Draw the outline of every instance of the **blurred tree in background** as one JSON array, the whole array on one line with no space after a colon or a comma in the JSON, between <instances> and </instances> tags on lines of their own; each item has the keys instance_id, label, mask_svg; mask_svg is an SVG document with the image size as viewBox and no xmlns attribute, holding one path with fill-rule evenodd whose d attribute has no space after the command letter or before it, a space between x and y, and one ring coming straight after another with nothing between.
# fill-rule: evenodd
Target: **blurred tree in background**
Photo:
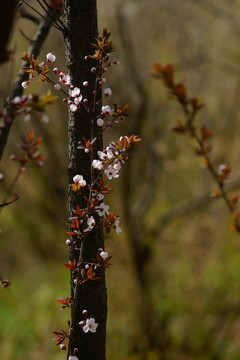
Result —
<instances>
[{"instance_id":1,"label":"blurred tree in background","mask_svg":"<svg viewBox=\"0 0 240 360\"><path fill-rule=\"evenodd\" d=\"M240 258L239 235L229 230L229 215L221 199L211 199L209 195L213 184L206 170L200 168L193 151L191 140L175 136L169 130L182 115L178 105L167 100L165 89L149 77L154 61L173 64L180 79L186 77L190 94L201 94L205 107L197 120L214 128L213 153L216 163L230 161L234 176L229 181L229 187L238 190L240 184L239 169L239 82L240 77L238 44L240 31L239 27L240 1L204 1L179 0L114 1L110 4L103 1L99 5L99 29L107 25L117 46L116 58L121 62L114 76L106 79L120 103L129 103L132 119L114 131L127 134L138 133L144 140L141 149L133 153L121 179L121 185L114 183L117 193L112 201L122 219L123 235L117 239L109 236L106 243L113 256L114 266L107 274L109 308L107 350L109 359L187 360L206 359L236 360L240 358L239 336L240 326L240 288L239 284ZM67 166L67 110L60 100L56 106L49 107L50 124L43 124L36 115L28 124L19 118L15 121L1 165L1 171L10 179L15 173L14 164L9 163L9 155L16 151L20 137L30 127L45 139L41 150L48 156L42 169L33 169L19 180L15 190L20 194L20 199L1 213L1 228L0 276L11 279L12 286L0 290L0 354L3 359L59 359L62 355L50 340L53 328L62 326L65 313L59 318L58 304L54 303L54 299L61 296L69 280L68 274L61 264L66 260L65 231L64 222L67 218L66 170ZM20 56L29 44L28 35L36 31L36 25L17 15L9 48L14 51L14 58L0 67L1 79L0 93L2 101L7 97L21 65ZM53 52L62 63L59 68L64 66L64 51L58 30L52 29L41 53ZM31 91L38 92L39 86L33 84ZM47 86L42 89L46 94Z\"/></svg>"}]
</instances>

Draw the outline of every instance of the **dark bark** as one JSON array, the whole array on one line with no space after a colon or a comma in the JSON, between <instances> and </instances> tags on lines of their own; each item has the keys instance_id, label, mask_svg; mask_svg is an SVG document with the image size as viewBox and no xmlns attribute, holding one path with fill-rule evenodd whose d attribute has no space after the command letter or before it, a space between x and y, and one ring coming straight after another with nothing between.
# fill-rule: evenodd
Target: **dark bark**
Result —
<instances>
[{"instance_id":1,"label":"dark bark","mask_svg":"<svg viewBox=\"0 0 240 360\"><path fill-rule=\"evenodd\" d=\"M105 284L104 270L102 269L100 274L101 280L89 281L79 287L72 307L71 320L71 325L72 329L70 338L68 356L74 354L74 349L78 349L77 355L79 359L86 360L105 360L105 354L106 323L107 311L107 296ZM95 0L65 0L63 4L65 32L65 47L67 71L71 78L71 83L80 88L84 98L86 98L91 101L93 96L89 89L82 86L84 81L90 82L90 88L94 88L95 77L91 72L91 67L96 65L94 60L85 61L84 56L94 53L93 43L98 34L97 23L97 12ZM68 179L70 185L74 176L80 173L89 185L93 179L91 179L91 156L83 151L77 149L78 142L84 138L89 139L97 132L96 120L92 122L95 129L91 129L91 122L88 114L83 112L69 112L69 124L68 128L69 144ZM104 242L102 228L100 227L92 231L87 237L84 244L83 259L89 261L96 257L98 248L104 248ZM93 316L98 324L97 333L84 333L79 323L83 318L82 311L86 309L88 312L88 317ZM71 217L76 206L85 207L84 200L76 196L74 192L69 191L69 213ZM79 253L75 250L70 250L70 260L78 259ZM100 110L98 106L92 115L95 120L97 114ZM99 138L97 145L98 150L102 148L102 142ZM73 296L73 276L71 279L71 292Z\"/></svg>"},{"instance_id":2,"label":"dark bark","mask_svg":"<svg viewBox=\"0 0 240 360\"><path fill-rule=\"evenodd\" d=\"M14 18L15 9L15 5L16 1L14 0L2 0L1 3L1 9L2 9L0 17L0 31L1 35L0 40L0 64L8 60L8 56L7 45L10 35Z\"/></svg>"}]
</instances>

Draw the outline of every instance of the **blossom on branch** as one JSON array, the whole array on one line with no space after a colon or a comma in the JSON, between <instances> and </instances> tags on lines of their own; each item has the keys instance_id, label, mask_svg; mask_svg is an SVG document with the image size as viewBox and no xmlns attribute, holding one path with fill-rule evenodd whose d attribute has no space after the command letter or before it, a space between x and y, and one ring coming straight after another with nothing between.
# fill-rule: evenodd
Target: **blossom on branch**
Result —
<instances>
[{"instance_id":1,"label":"blossom on branch","mask_svg":"<svg viewBox=\"0 0 240 360\"><path fill-rule=\"evenodd\" d=\"M94 318L91 318L86 320L86 324L83 327L83 331L86 333L90 331L90 332L95 333L98 326L98 323L96 323Z\"/></svg>"},{"instance_id":2,"label":"blossom on branch","mask_svg":"<svg viewBox=\"0 0 240 360\"><path fill-rule=\"evenodd\" d=\"M70 110L73 112L75 112L79 109L78 108L75 104L71 104L70 106Z\"/></svg>"},{"instance_id":3,"label":"blossom on branch","mask_svg":"<svg viewBox=\"0 0 240 360\"><path fill-rule=\"evenodd\" d=\"M47 61L50 62L55 62L56 58L56 56L51 53L48 53L46 56Z\"/></svg>"},{"instance_id":4,"label":"blossom on branch","mask_svg":"<svg viewBox=\"0 0 240 360\"><path fill-rule=\"evenodd\" d=\"M74 98L77 97L81 96L80 95L80 89L78 87L74 87L74 88L72 91L70 88L69 93L69 95Z\"/></svg>"},{"instance_id":5,"label":"blossom on branch","mask_svg":"<svg viewBox=\"0 0 240 360\"><path fill-rule=\"evenodd\" d=\"M95 210L100 217L102 217L109 214L109 205L106 205L103 201L99 206L95 208Z\"/></svg>"},{"instance_id":6,"label":"blossom on branch","mask_svg":"<svg viewBox=\"0 0 240 360\"><path fill-rule=\"evenodd\" d=\"M101 114L105 116L108 116L112 114L112 111L109 105L105 105L107 106L102 106L102 110Z\"/></svg>"},{"instance_id":7,"label":"blossom on branch","mask_svg":"<svg viewBox=\"0 0 240 360\"><path fill-rule=\"evenodd\" d=\"M113 167L109 166L111 167L109 167L106 169L104 171L109 180L111 180L113 178L117 178L119 177L118 170L117 170Z\"/></svg>"},{"instance_id":8,"label":"blossom on branch","mask_svg":"<svg viewBox=\"0 0 240 360\"><path fill-rule=\"evenodd\" d=\"M104 91L105 96L108 97L106 96L111 96L112 92L113 91L109 88L106 88Z\"/></svg>"},{"instance_id":9,"label":"blossom on branch","mask_svg":"<svg viewBox=\"0 0 240 360\"><path fill-rule=\"evenodd\" d=\"M115 223L113 226L116 231L117 235L118 234L122 231L120 227L119 226L119 222L120 222L118 218L117 220L116 218Z\"/></svg>"},{"instance_id":10,"label":"blossom on branch","mask_svg":"<svg viewBox=\"0 0 240 360\"><path fill-rule=\"evenodd\" d=\"M21 86L25 89L28 87L29 83L29 81L25 81L21 83Z\"/></svg>"},{"instance_id":11,"label":"blossom on branch","mask_svg":"<svg viewBox=\"0 0 240 360\"><path fill-rule=\"evenodd\" d=\"M86 232L87 231L91 231L95 226L95 220L93 216L91 216L91 217L87 219L87 225L88 225L87 229L83 230Z\"/></svg>"},{"instance_id":12,"label":"blossom on branch","mask_svg":"<svg viewBox=\"0 0 240 360\"><path fill-rule=\"evenodd\" d=\"M84 180L82 175L75 175L73 178L73 182L76 184L81 184L79 185L83 187L86 186L86 181Z\"/></svg>"},{"instance_id":13,"label":"blossom on branch","mask_svg":"<svg viewBox=\"0 0 240 360\"><path fill-rule=\"evenodd\" d=\"M108 259L109 254L107 252L103 251L100 253L100 256L104 259L102 260L106 260L107 257Z\"/></svg>"},{"instance_id":14,"label":"blossom on branch","mask_svg":"<svg viewBox=\"0 0 240 360\"><path fill-rule=\"evenodd\" d=\"M103 163L99 160L94 159L92 163L93 168L98 170L102 170L103 168Z\"/></svg>"},{"instance_id":15,"label":"blossom on branch","mask_svg":"<svg viewBox=\"0 0 240 360\"><path fill-rule=\"evenodd\" d=\"M101 127L102 126L104 125L104 120L100 118L98 118L97 121L97 125Z\"/></svg>"}]
</instances>

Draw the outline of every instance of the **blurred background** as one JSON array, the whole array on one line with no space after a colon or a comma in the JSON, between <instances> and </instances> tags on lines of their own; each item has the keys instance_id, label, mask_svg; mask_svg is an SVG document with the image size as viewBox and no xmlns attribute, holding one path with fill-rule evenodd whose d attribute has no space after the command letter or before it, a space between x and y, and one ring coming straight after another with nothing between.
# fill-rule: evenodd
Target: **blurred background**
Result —
<instances>
[{"instance_id":1,"label":"blurred background","mask_svg":"<svg viewBox=\"0 0 240 360\"><path fill-rule=\"evenodd\" d=\"M113 211L120 215L122 231L120 235L111 234L106 236L106 249L113 257L113 266L106 271L109 309L108 324L107 357L112 360L240 360L240 235L229 230L230 216L221 199L212 199L208 195L215 186L206 170L200 167L198 158L194 154L194 143L186 137L177 135L169 130L177 120L183 118L180 107L168 95L162 83L150 77L153 62L172 63L179 81L184 78L190 96L200 96L205 105L198 117L198 122L212 127L214 131L212 155L216 165L229 162L234 173L228 184L236 192L240 192L240 104L239 100L240 78L240 0L149 0L99 1L99 33L107 25L117 49L112 58L121 64L107 73L107 84L114 92L107 104L128 103L131 109L131 117L106 135L105 144L121 135L139 134L142 138L142 147L134 150L119 179L113 180L114 194L106 200ZM14 123L1 166L7 182L11 182L16 173L16 165L8 157L19 150L20 137L30 128L34 129L35 135L44 137L40 150L47 156L44 167L30 169L22 175L14 189L21 198L1 212L0 257L0 274L3 279L10 279L11 286L0 289L0 355L3 360L25 360L65 359L65 353L59 351L52 339L52 330L66 328L69 317L68 309L59 312L59 305L55 299L69 295L69 274L62 264L68 260L68 249L65 244L67 215L67 111L58 92L59 101L48 107L47 112L51 120L45 125L36 114L29 123L19 116ZM30 36L35 33L37 25L16 15L9 46L14 52L13 59L0 67L0 93L2 105L21 66L20 54L28 49ZM49 51L57 56L56 66L64 71L64 48L62 35L53 28L38 58L41 62ZM49 86L33 82L26 93L45 93ZM4 188L0 187L0 198L4 198ZM36 1L30 3L37 8Z\"/></svg>"}]
</instances>

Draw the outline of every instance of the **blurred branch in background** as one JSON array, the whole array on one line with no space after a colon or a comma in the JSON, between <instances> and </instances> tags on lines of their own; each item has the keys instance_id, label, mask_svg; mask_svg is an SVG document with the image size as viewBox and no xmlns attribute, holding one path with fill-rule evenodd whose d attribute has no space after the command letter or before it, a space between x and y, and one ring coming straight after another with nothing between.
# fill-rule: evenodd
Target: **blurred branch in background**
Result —
<instances>
[{"instance_id":1,"label":"blurred branch in background","mask_svg":"<svg viewBox=\"0 0 240 360\"><path fill-rule=\"evenodd\" d=\"M149 293L149 285L147 272L149 261L151 260L153 248L150 248L147 240L144 219L145 215L151 206L155 197L156 187L161 159L156 150L155 143L160 137L159 127L155 124L151 144L144 145L148 160L147 166L147 170L145 174L139 172L132 176L135 161L134 156L130 156L123 172L121 191L121 196L124 212L124 218L128 233L128 238L132 254L135 271L136 280L138 284L138 295L140 299L139 318L142 327L141 334L141 341L133 342L133 351L141 352L141 359L145 359L149 350L158 347L159 339L163 344L164 340L164 333L163 324L158 323L158 331L156 332L154 320L149 327L149 318L156 319L156 314ZM135 100L135 107L130 132L137 134L141 137L143 133L143 126L148 120L148 108L150 100L148 91L146 85L146 78L143 77L137 63L137 59L134 52L134 47L128 27L125 9L122 3L117 5L116 11L120 38L123 47L128 74L128 78L134 90L132 96ZM136 193L139 193L137 199L133 199ZM162 355L164 353L162 345ZM142 314L148 314L147 316Z\"/></svg>"},{"instance_id":2,"label":"blurred branch in background","mask_svg":"<svg viewBox=\"0 0 240 360\"><path fill-rule=\"evenodd\" d=\"M220 201L215 197L211 197L211 189L205 193L191 198L175 205L174 205L164 212L157 217L155 221L155 226L151 230L151 234L154 238L159 234L162 228L172 221L181 216L185 216L194 211L199 209L201 207L206 207L210 202L215 201ZM232 191L240 188L240 178L239 176L226 185L226 192Z\"/></svg>"},{"instance_id":3,"label":"blurred branch in background","mask_svg":"<svg viewBox=\"0 0 240 360\"><path fill-rule=\"evenodd\" d=\"M3 123L0 128L0 160L1 160L7 141L9 133L15 118L16 105L11 102L16 96L22 96L23 92L23 88L21 84L28 79L29 74L20 70L18 75L13 85L11 93L8 98L4 114L4 118ZM41 50L43 44L47 37L52 24L53 19L56 19L59 15L59 10L54 8L50 8L46 14L39 20L39 25L35 34L32 40L28 50L28 54L30 57L33 55L37 58ZM23 63L21 68L26 67L26 63Z\"/></svg>"},{"instance_id":4,"label":"blurred branch in background","mask_svg":"<svg viewBox=\"0 0 240 360\"><path fill-rule=\"evenodd\" d=\"M161 235L166 225L180 216L187 216L194 211L202 207L206 208L215 199L210 196L211 190L181 202L160 213L154 220L154 224L148 225L145 219L146 215L151 212L152 205L156 205L155 199L158 188L163 159L157 150L157 142L164 137L160 131L159 120L155 120L155 125L151 125L149 109L151 98L147 89L146 82L138 65L138 59L134 52L134 44L132 40L126 7L122 3L117 5L116 10L119 34L126 59L126 70L128 74L128 83L133 90L132 96L135 106L131 131L138 134L146 139L144 125L149 123L148 130L153 126L151 141L150 145L145 142L144 147L147 154L146 173L138 172L134 164L138 159L131 157L124 171L122 182L121 195L123 206L124 218L128 233L128 238L134 262L135 275L138 286L139 308L138 314L141 327L140 335L142 340L133 341L131 353L137 353L140 359L145 359L150 350L155 350L161 359L170 358L168 352L171 347L171 338L169 334L169 328L171 324L171 314L164 311L159 312L156 308L160 305L155 303L151 295L153 284L149 279L149 275L156 249L159 244ZM180 51L183 55L182 61L176 61L178 69L194 68L200 65L212 63L202 41L199 41L199 48L190 56L184 53L184 46ZM210 358L220 359L220 351L206 339L205 345L209 347ZM230 191L240 187L240 178L238 177L226 185L226 191ZM187 354L189 350L189 345L186 338L179 346L179 352ZM159 274L160 279L158 284L163 290L167 286L165 275ZM219 316L218 324L225 333L224 320ZM214 325L209 331L212 336L216 330ZM164 264L159 264L159 271L164 266ZM137 199L133 196L138 193ZM225 12L220 12L223 17ZM134 171L136 176L131 176Z\"/></svg>"}]
</instances>

